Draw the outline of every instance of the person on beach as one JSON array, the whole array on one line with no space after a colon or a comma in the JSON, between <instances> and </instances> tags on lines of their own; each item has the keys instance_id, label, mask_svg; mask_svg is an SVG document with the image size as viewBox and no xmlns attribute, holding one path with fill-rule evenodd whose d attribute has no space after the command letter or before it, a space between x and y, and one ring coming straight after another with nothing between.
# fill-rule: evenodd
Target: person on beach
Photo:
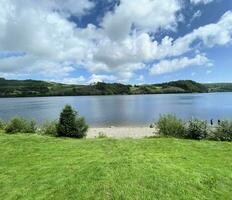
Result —
<instances>
[{"instance_id":1,"label":"person on beach","mask_svg":"<svg viewBox=\"0 0 232 200\"><path fill-rule=\"evenodd\" d=\"M211 127L213 124L213 119L211 119L210 121Z\"/></svg>"}]
</instances>

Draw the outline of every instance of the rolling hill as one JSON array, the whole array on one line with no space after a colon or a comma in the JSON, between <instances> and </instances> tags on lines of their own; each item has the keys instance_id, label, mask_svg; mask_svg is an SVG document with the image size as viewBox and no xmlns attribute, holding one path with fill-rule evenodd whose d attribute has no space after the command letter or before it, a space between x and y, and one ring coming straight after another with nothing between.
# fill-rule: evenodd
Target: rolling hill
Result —
<instances>
[{"instance_id":1,"label":"rolling hill","mask_svg":"<svg viewBox=\"0 0 232 200\"><path fill-rule=\"evenodd\" d=\"M25 97L48 96L71 96L106 95L147 94L155 94L178 93L196 93L219 92L227 92L232 91L232 83L224 83L204 84L198 83L190 80L186 80L174 81L160 84L140 85L127 85L116 83L104 83L100 82L95 84L87 85L71 85L52 82L32 80L7 80L3 78L0 78L0 97Z\"/></svg>"}]
</instances>

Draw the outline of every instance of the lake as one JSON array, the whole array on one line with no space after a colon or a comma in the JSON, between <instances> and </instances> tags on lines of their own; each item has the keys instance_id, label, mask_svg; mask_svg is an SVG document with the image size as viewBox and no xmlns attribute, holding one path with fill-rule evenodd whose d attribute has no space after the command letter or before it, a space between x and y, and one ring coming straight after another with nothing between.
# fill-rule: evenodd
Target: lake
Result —
<instances>
[{"instance_id":1,"label":"lake","mask_svg":"<svg viewBox=\"0 0 232 200\"><path fill-rule=\"evenodd\" d=\"M80 114L85 117L88 123L93 126L108 126L147 125L157 120L160 114L169 113L174 113L183 119L190 119L191 117L195 117L209 121L212 117L214 120L221 119L232 119L232 93L210 93L208 94L170 94L154 95L108 96L98 96L64 97L45 97L23 98L0 98L0 118L6 120L7 120L16 115L35 120L40 123L46 120L52 120L57 119L62 108L66 104L70 104L77 109L78 109Z\"/></svg>"}]
</instances>

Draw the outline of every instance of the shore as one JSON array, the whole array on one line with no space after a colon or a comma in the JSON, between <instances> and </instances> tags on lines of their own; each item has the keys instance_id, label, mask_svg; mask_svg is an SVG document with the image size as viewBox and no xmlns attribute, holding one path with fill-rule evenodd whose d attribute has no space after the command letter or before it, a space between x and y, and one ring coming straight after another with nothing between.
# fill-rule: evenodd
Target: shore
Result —
<instances>
[{"instance_id":1,"label":"shore","mask_svg":"<svg viewBox=\"0 0 232 200\"><path fill-rule=\"evenodd\" d=\"M107 137L118 138L142 138L146 137L155 136L157 132L157 129L155 128L143 127L135 127L131 126L125 127L116 127L114 126L110 127L100 127L102 128L96 127L90 127L87 133L87 138L95 138L100 136L98 135L103 135Z\"/></svg>"}]
</instances>

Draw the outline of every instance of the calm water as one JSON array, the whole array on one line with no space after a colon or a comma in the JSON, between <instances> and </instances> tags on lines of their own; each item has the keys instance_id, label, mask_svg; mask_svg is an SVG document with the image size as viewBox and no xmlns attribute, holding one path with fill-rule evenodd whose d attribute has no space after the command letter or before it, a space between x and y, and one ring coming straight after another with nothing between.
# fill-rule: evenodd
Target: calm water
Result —
<instances>
[{"instance_id":1,"label":"calm water","mask_svg":"<svg viewBox=\"0 0 232 200\"><path fill-rule=\"evenodd\" d=\"M94 126L121 125L146 125L158 119L160 114L169 113L174 113L178 116L184 119L189 119L192 117L197 117L203 119L209 120L212 118L216 120L225 118L232 119L232 93L213 93L211 94L176 94L154 95L122 96L97 96L75 97L53 97L19 98L4 98L0 99L0 118L7 120L16 115L22 116L29 119L34 119L40 122L47 120L57 119L60 111L65 104L70 104L80 111L78 112L84 116L89 124Z\"/></svg>"}]
</instances>

